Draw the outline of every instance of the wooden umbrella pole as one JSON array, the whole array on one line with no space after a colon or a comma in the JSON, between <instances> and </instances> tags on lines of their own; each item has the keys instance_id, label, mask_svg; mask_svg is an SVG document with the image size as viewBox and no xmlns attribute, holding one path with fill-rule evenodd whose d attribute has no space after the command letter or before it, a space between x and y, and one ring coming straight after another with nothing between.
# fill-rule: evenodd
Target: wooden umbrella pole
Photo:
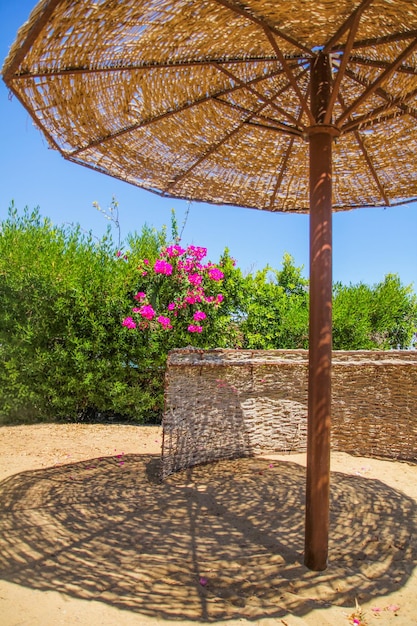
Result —
<instances>
[{"instance_id":1,"label":"wooden umbrella pole","mask_svg":"<svg viewBox=\"0 0 417 626\"><path fill-rule=\"evenodd\" d=\"M310 323L309 346L309 387L306 502L305 551L305 565L312 570L319 571L326 569L328 552L330 459L331 386L332 328L332 144L336 129L332 126L322 124L329 100L331 83L330 62L328 55L319 55L312 68L311 81L311 109L317 124L310 128L309 136L310 170Z\"/></svg>"}]
</instances>

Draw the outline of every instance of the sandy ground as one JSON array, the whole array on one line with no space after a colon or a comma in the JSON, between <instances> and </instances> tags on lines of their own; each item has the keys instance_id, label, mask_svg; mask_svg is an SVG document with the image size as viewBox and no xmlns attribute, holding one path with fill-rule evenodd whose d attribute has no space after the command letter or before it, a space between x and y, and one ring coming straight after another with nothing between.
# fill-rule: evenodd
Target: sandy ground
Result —
<instances>
[{"instance_id":1,"label":"sandy ground","mask_svg":"<svg viewBox=\"0 0 417 626\"><path fill-rule=\"evenodd\" d=\"M303 566L304 454L228 461L181 472L162 483L157 479L161 445L161 429L154 427L83 425L78 424L0 427L0 625L5 626L94 626L210 623L230 625L284 626L417 625L417 465L356 457L340 453L332 454L331 531L328 569L315 574ZM354 611L358 601L363 614Z\"/></svg>"}]
</instances>

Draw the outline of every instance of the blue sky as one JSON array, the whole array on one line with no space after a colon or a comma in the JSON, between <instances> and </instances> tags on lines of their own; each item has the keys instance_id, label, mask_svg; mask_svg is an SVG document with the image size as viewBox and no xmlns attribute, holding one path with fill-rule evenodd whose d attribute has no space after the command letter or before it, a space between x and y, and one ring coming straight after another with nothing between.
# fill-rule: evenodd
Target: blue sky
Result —
<instances>
[{"instance_id":1,"label":"blue sky","mask_svg":"<svg viewBox=\"0 0 417 626\"><path fill-rule=\"evenodd\" d=\"M144 223L160 228L163 224L170 225L171 208L175 209L180 227L187 211L187 202L160 198L154 194L66 161L57 152L50 149L42 135L34 126L29 115L15 98L10 99L4 83L0 80L0 219L4 219L12 199L18 209L39 207L42 215L48 217L56 224L79 223L81 228L99 237L105 232L108 222L92 203L96 201L104 209L110 206L113 196L118 200L122 237L141 228ZM226 245L244 272L261 269L267 264L279 269L284 252L290 253L298 266L304 266L304 274L308 277L308 216L273 213L235 207L221 207L192 202L183 236L183 243L207 247L210 260L216 261ZM385 209L362 209L335 214L333 224L333 279L346 284L363 282L371 285L383 280L387 273L398 274L404 284L412 284L417 292L417 203ZM25 22L36 2L32 0L0 0L0 66L2 64L21 24Z\"/></svg>"}]
</instances>

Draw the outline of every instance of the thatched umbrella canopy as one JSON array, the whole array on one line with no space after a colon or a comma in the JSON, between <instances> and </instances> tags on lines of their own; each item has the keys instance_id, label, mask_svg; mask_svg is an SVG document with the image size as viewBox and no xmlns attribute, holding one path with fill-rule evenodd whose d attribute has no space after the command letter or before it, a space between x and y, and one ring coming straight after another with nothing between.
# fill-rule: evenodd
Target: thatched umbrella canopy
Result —
<instances>
[{"instance_id":1,"label":"thatched umbrella canopy","mask_svg":"<svg viewBox=\"0 0 417 626\"><path fill-rule=\"evenodd\" d=\"M5 82L25 106L48 139L65 158L168 197L184 198L275 211L310 212L310 357L305 564L312 569L325 569L327 560L330 437L331 319L331 210L399 204L417 199L417 4L408 0L199 0L107 0L42 0L20 31L3 68Z\"/></svg>"}]
</instances>

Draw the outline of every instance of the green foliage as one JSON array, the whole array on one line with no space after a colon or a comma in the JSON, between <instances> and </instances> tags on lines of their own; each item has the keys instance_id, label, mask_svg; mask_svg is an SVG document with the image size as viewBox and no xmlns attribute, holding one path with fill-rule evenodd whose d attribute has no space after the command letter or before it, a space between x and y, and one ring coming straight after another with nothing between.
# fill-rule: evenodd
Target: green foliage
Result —
<instances>
[{"instance_id":1,"label":"green foliage","mask_svg":"<svg viewBox=\"0 0 417 626\"><path fill-rule=\"evenodd\" d=\"M333 289L333 348L343 350L371 349L375 347L371 336L370 311L372 304L372 289L368 286L364 284L345 286L337 282Z\"/></svg>"},{"instance_id":2,"label":"green foliage","mask_svg":"<svg viewBox=\"0 0 417 626\"><path fill-rule=\"evenodd\" d=\"M384 280L372 287L363 284L344 286L339 283L334 286L333 303L333 343L334 349L354 350L359 349L407 349L410 345L417 326L417 299L410 286L403 286L398 275L387 275Z\"/></svg>"},{"instance_id":3,"label":"green foliage","mask_svg":"<svg viewBox=\"0 0 417 626\"><path fill-rule=\"evenodd\" d=\"M144 287L143 260L147 259L152 267L164 248L179 241L178 226L173 212L170 242L165 227L158 231L145 224L140 232L129 235L125 245L114 246L109 229L100 241L82 233L78 227L56 227L36 210L19 215L13 205L0 229L0 422L109 419L159 422L162 413L164 370L169 349L187 346L260 349L308 348L308 283L290 255L285 254L280 271L269 268L244 276L226 249L217 264L223 274L222 282L205 281L206 294L215 298L220 292L224 298L220 305L205 307L204 333L189 334L181 323L169 331L150 325L142 331L122 326L122 319L129 314L135 294ZM345 286L339 283L334 286L333 327L333 348L338 349L384 349L409 347L417 326L417 301L411 287L402 285L398 276L390 275L373 287L362 284ZM162 286L161 277L149 272L146 288L152 295L152 303L166 309L185 286L173 280ZM179 317L189 315L190 311L178 311Z\"/></svg>"},{"instance_id":4,"label":"green foliage","mask_svg":"<svg viewBox=\"0 0 417 626\"><path fill-rule=\"evenodd\" d=\"M19 217L13 206L7 220L3 221L0 236L0 295L2 304L0 334L0 419L13 421L51 419L82 420L94 415L121 416L139 421L158 418L161 404L161 383L163 372L159 368L160 362L139 335L131 336L120 325L121 314L136 280L136 260L143 252L152 253L164 238L162 233L154 233L145 226L143 240L137 235L131 238L131 260L117 258L109 233L98 243L90 236L84 237L78 228L68 229L54 227L49 220L41 218L37 210Z\"/></svg>"},{"instance_id":5,"label":"green foliage","mask_svg":"<svg viewBox=\"0 0 417 626\"><path fill-rule=\"evenodd\" d=\"M243 342L242 347L251 349L308 348L308 281L302 277L302 268L295 266L293 259L289 254L284 255L282 270L278 271L267 267L253 275L248 275L244 281L243 288L241 329L243 336Z\"/></svg>"}]
</instances>

